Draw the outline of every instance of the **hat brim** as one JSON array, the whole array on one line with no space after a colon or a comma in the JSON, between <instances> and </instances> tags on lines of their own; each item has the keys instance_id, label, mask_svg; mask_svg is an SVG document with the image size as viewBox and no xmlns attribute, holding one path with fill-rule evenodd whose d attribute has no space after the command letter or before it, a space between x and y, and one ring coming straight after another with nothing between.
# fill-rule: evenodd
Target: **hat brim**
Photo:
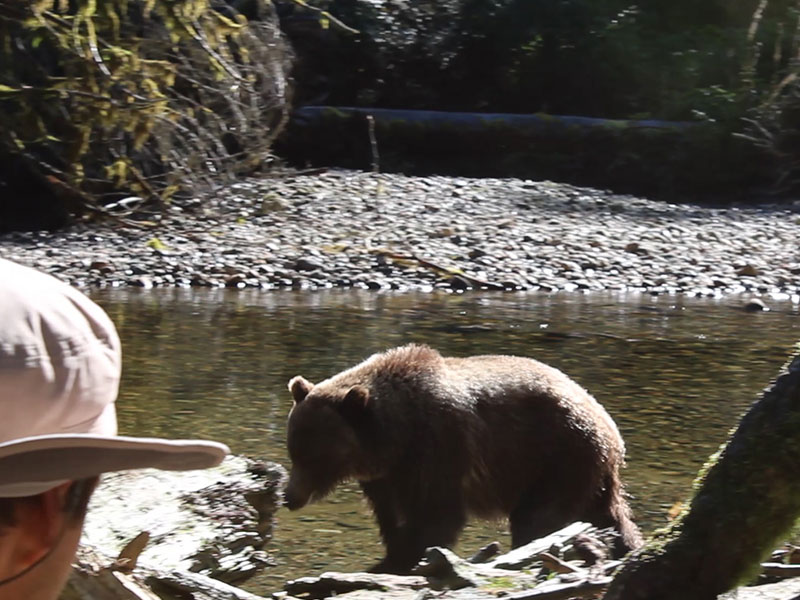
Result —
<instances>
[{"instance_id":1,"label":"hat brim","mask_svg":"<svg viewBox=\"0 0 800 600\"><path fill-rule=\"evenodd\" d=\"M0 497L14 497L38 494L63 482L96 476L103 473L145 468L175 471L203 469L219 465L229 452L228 446L217 442L200 440L173 440L118 436L106 436L87 434L57 434L26 438L0 444Z\"/></svg>"}]
</instances>

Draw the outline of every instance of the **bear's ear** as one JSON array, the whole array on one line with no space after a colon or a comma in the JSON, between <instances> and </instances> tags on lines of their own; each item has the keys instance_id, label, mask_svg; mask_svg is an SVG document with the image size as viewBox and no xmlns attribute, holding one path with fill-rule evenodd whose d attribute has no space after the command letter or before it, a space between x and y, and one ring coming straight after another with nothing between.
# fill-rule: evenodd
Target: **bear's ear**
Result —
<instances>
[{"instance_id":1,"label":"bear's ear","mask_svg":"<svg viewBox=\"0 0 800 600\"><path fill-rule=\"evenodd\" d=\"M369 403L370 395L369 389L362 385L355 385L348 390L341 403L341 410L351 415L358 415L364 412Z\"/></svg>"},{"instance_id":2,"label":"bear's ear","mask_svg":"<svg viewBox=\"0 0 800 600\"><path fill-rule=\"evenodd\" d=\"M300 403L308 394L313 389L314 385L301 376L296 376L290 380L288 384L288 388L291 392L295 403Z\"/></svg>"}]
</instances>

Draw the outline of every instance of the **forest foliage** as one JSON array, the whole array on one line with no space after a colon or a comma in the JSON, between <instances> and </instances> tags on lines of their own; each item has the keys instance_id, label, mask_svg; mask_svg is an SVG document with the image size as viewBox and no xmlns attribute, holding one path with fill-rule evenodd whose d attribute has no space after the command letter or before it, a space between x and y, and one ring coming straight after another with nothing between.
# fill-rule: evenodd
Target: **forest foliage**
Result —
<instances>
[{"instance_id":1,"label":"forest foliage","mask_svg":"<svg viewBox=\"0 0 800 600\"><path fill-rule=\"evenodd\" d=\"M301 72L309 77L298 77L302 103L322 94L326 104L526 113L541 112L615 118L649 117L678 120L702 117L723 118L734 112L733 103L759 100L799 65L798 8L797 0L692 1L624 0L418 0L409 2L348 0L316 1L359 31L356 35L333 28L312 33L308 27L294 36L301 54Z\"/></svg>"},{"instance_id":2,"label":"forest foliage","mask_svg":"<svg viewBox=\"0 0 800 600\"><path fill-rule=\"evenodd\" d=\"M800 183L800 0L673 0L421 0L0 0L0 230L33 224L58 226L70 215L121 213L138 204L165 205L176 194L212 190L229 179L273 165L274 143L287 121L292 103L460 111L562 114L617 119L648 118L701 124L691 135L605 132L531 139L494 130L497 161L474 161L501 174L561 179L646 193L670 186L680 194L731 189L794 192ZM458 151L488 146L485 138L465 139L464 131L430 142L430 132L402 132L378 131L383 167L425 172L464 167ZM336 130L299 137L306 153L324 149L348 165L346 139ZM407 154L392 166L393 144ZM630 178L653 185L624 188Z\"/></svg>"},{"instance_id":3,"label":"forest foliage","mask_svg":"<svg viewBox=\"0 0 800 600\"><path fill-rule=\"evenodd\" d=\"M703 132L680 146L698 149L697 155L686 154L669 139L652 151L643 151L638 139L623 148L606 148L606 153L662 154L675 164L667 178L681 177L680 170L712 154L719 167L710 174L709 188L730 182L784 192L796 188L800 97L800 3L796 0L673 0L482 0L408 1L320 0L316 2L359 31L358 36L333 28L325 30L286 27L298 54L296 98L298 103L493 112L562 114L618 119L649 118L703 124ZM641 161L629 168L664 171L662 165ZM691 177L689 191L698 181Z\"/></svg>"},{"instance_id":4,"label":"forest foliage","mask_svg":"<svg viewBox=\"0 0 800 600\"><path fill-rule=\"evenodd\" d=\"M177 191L215 185L226 176L251 171L271 160L271 142L288 113L288 55L269 2L261 3L260 18L248 20L226 5L214 6L207 0L41 0L0 2L0 177L5 215L22 221L42 218L35 213L43 208L56 224L68 213L105 213L145 202L166 203ZM9 208L16 201L26 205Z\"/></svg>"}]
</instances>

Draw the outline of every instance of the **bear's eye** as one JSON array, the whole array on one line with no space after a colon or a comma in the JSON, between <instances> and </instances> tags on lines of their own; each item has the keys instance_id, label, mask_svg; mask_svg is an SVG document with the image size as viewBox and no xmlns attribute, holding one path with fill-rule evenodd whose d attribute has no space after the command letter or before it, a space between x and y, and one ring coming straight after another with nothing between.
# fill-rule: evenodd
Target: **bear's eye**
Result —
<instances>
[{"instance_id":1,"label":"bear's eye","mask_svg":"<svg viewBox=\"0 0 800 600\"><path fill-rule=\"evenodd\" d=\"M311 442L289 452L293 467L306 473L313 479L318 480L337 479L342 476L342 472L348 470L348 463L353 462L349 457L348 449L335 444Z\"/></svg>"},{"instance_id":2,"label":"bear's eye","mask_svg":"<svg viewBox=\"0 0 800 600\"><path fill-rule=\"evenodd\" d=\"M353 454L357 452L357 443L354 432L340 417L332 415L324 423L318 422L301 424L292 430L288 438L288 445L289 455L293 464L307 470L336 468L336 466L351 460Z\"/></svg>"}]
</instances>

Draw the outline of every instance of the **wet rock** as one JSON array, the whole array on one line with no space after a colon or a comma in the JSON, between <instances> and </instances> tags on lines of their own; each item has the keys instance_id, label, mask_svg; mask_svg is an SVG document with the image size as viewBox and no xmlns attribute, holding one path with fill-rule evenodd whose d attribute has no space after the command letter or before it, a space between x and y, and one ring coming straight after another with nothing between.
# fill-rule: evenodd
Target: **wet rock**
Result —
<instances>
[{"instance_id":1,"label":"wet rock","mask_svg":"<svg viewBox=\"0 0 800 600\"><path fill-rule=\"evenodd\" d=\"M736 274L741 277L743 276L750 277L756 277L760 274L758 269L752 265L748 264L736 270Z\"/></svg>"},{"instance_id":2,"label":"wet rock","mask_svg":"<svg viewBox=\"0 0 800 600\"><path fill-rule=\"evenodd\" d=\"M94 270L99 271L104 274L109 274L115 272L114 266L110 263L106 261L94 261L89 265L90 270Z\"/></svg>"},{"instance_id":3,"label":"wet rock","mask_svg":"<svg viewBox=\"0 0 800 600\"><path fill-rule=\"evenodd\" d=\"M287 474L282 466L272 463L260 463L241 457L229 457L218 467L201 471L173 472L150 470L106 474L92 498L81 543L109 556L116 556L127 543L146 530L151 539L138 558L139 565L152 569L193 571L227 582L242 581L271 562L264 548L272 537L273 515L281 503L281 490Z\"/></svg>"},{"instance_id":4,"label":"wet rock","mask_svg":"<svg viewBox=\"0 0 800 600\"><path fill-rule=\"evenodd\" d=\"M743 309L747 312L757 312L768 311L770 310L762 300L758 298L752 298L743 305Z\"/></svg>"},{"instance_id":5,"label":"wet rock","mask_svg":"<svg viewBox=\"0 0 800 600\"><path fill-rule=\"evenodd\" d=\"M449 286L454 290L461 291L471 289L472 286L470 282L464 278L460 276L453 276L449 281Z\"/></svg>"},{"instance_id":6,"label":"wet rock","mask_svg":"<svg viewBox=\"0 0 800 600\"><path fill-rule=\"evenodd\" d=\"M294 262L293 268L298 271L312 271L321 270L323 267L321 263L313 259L309 258L301 258Z\"/></svg>"},{"instance_id":7,"label":"wet rock","mask_svg":"<svg viewBox=\"0 0 800 600\"><path fill-rule=\"evenodd\" d=\"M225 280L225 287L245 287L246 283L246 277L241 274L235 274Z\"/></svg>"},{"instance_id":8,"label":"wet rock","mask_svg":"<svg viewBox=\"0 0 800 600\"><path fill-rule=\"evenodd\" d=\"M129 280L130 285L137 287L141 287L147 289L154 287L154 281L149 277L144 276L140 277L136 277Z\"/></svg>"}]
</instances>

